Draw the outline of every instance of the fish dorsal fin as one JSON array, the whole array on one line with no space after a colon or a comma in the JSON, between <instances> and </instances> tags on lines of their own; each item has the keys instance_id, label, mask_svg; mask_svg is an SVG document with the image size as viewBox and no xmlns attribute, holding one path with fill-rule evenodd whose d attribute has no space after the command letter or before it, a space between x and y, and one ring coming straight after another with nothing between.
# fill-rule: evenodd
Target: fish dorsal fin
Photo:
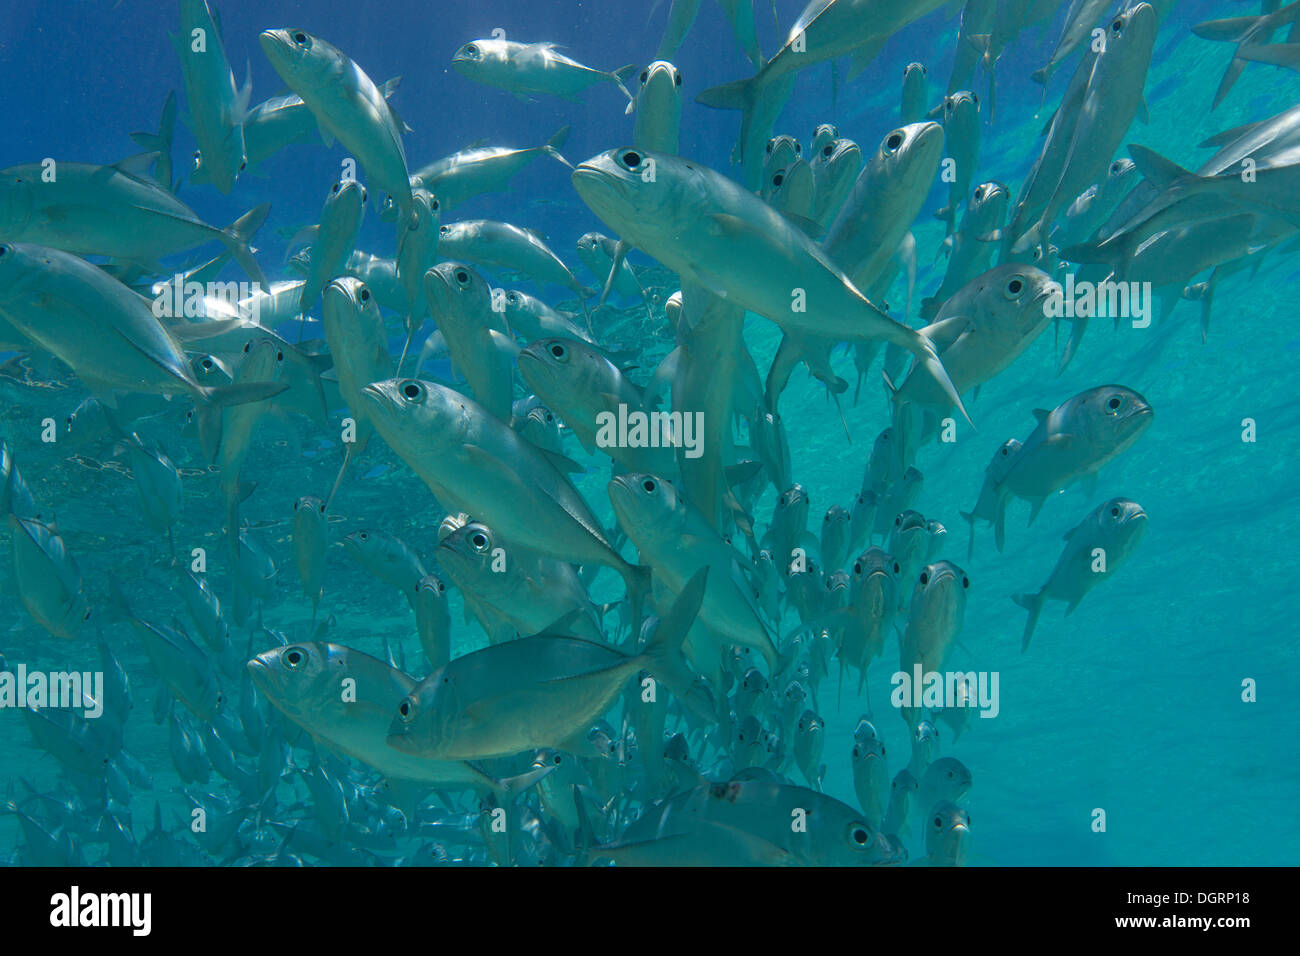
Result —
<instances>
[{"instance_id":1,"label":"fish dorsal fin","mask_svg":"<svg viewBox=\"0 0 1300 956\"><path fill-rule=\"evenodd\" d=\"M1051 413L1049 410L1038 408L1032 410L1032 413L1036 421L1040 424L1044 423Z\"/></svg>"},{"instance_id":2,"label":"fish dorsal fin","mask_svg":"<svg viewBox=\"0 0 1300 956\"><path fill-rule=\"evenodd\" d=\"M145 179L150 178L150 169L160 156L159 151L150 151L133 155L123 159L113 165L114 168L128 175Z\"/></svg>"}]
</instances>

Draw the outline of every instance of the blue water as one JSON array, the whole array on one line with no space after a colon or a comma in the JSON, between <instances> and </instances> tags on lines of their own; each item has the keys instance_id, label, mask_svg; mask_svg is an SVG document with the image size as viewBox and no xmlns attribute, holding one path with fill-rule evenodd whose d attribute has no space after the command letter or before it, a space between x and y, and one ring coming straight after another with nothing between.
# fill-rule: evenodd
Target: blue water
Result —
<instances>
[{"instance_id":1,"label":"blue water","mask_svg":"<svg viewBox=\"0 0 1300 956\"><path fill-rule=\"evenodd\" d=\"M1198 303L1181 302L1165 324L1142 330L1095 321L1070 369L1058 378L1050 333L968 404L977 428L921 452L924 489L914 508L948 525L947 556L967 570L973 586L952 668L1000 672L1001 714L973 724L955 745L942 727L943 750L971 768L972 862L1007 865L1254 865L1293 863L1300 843L1291 820L1300 786L1291 731L1300 719L1294 615L1295 463L1300 457L1295 364L1300 343L1293 305L1300 286L1293 260L1271 251L1258 272L1242 271L1220 285L1208 342L1200 341ZM565 154L573 163L631 140L632 121L616 88L598 85L573 103L552 97L526 102L459 76L448 64L459 45L503 27L510 38L557 40L577 60L606 69L652 59L667 11L638 3L521 2L226 2L220 3L227 53L238 80L250 63L255 103L283 90L256 38L268 26L300 27L336 43L377 80L404 77L394 102L411 128L404 146L412 169L474 142L531 146L571 123ZM169 35L177 28L173 5L33 0L9 8L0 27L0 76L7 94L0 168L52 158L110 164L136 151L128 133L154 129L165 93L184 90ZM83 461L38 439L41 418L61 420L86 394L56 368L60 388L4 383L0 425L36 498L51 509L97 608L105 606L110 572L161 620L183 616L164 540L143 526L127 466ZM959 511L975 502L989 456L1004 439L1029 435L1033 408L1052 408L1081 390L1108 382L1138 389L1156 409L1154 424L1132 449L1103 469L1095 492L1069 487L1027 529L1028 505L1012 504L1003 554L982 525L969 562ZM1217 111L1208 109L1231 49L1192 36L1191 23L1255 12L1254 3L1182 2L1162 25L1146 86L1150 124L1135 123L1127 137L1192 168L1209 154L1195 145L1223 129L1269 116L1296 103L1300 76L1252 64ZM926 63L935 99L949 74L958 21L940 10L896 35L864 75L845 83L842 63L835 102L829 65L803 70L775 130L807 141L816 123L832 122L869 152L897 122L899 79L907 61ZM265 423L244 471L259 487L242 509L282 571L262 621L292 638L304 637L312 610L297 584L289 535L293 500L329 490L338 453L306 418L281 416ZM857 403L843 408L851 443L821 384L797 370L782 400L796 480L809 490L813 530L830 504L851 505L874 437L889 419L873 370ZM1024 615L1009 596L1042 585L1069 529L1106 497L1136 498L1151 518L1136 556L1069 617L1049 603L1028 654L1019 651ZM223 225L258 203L272 202L271 218L255 241L268 276L280 277L287 239L315 219L345 153L316 143L289 146L226 195L187 185L179 195L207 221ZM1061 16L1024 33L998 66L998 118L984 133L978 176L1018 188L1039 149L1038 133L1074 69L1070 61L1043 93L1027 76L1049 56ZM443 512L422 482L377 439L333 506L335 535L380 526L431 557ZM739 119L691 102L701 89L751 74L718 4L706 2L675 61L686 79L680 153L725 172ZM583 232L606 229L576 196L561 165L542 159L522 171L508 192L470 199L449 218L494 218L537 229L588 284L572 245ZM382 657L385 635L420 657L409 609L335 547L330 552L322 610L335 616L329 639ZM127 747L154 773L153 791L136 791L130 809L138 838L151 823L155 798L169 820L185 811L163 727L150 720L155 679L128 626L101 624L132 679L136 708L126 728ZM224 514L215 475L204 474L196 441L154 425L186 473L178 543L220 551ZM0 604L5 661L56 670L98 666L92 634L71 645L43 632L10 594ZM827 793L855 803L848 756L854 726L868 704L849 693L836 709L833 676L822 688ZM58 764L33 746L19 713L0 713L0 778L63 792ZM908 754L907 729L887 707L893 644L869 676L875 724L888 745L891 777ZM914 227L919 253L918 299L938 286L944 263L931 264L944 228L927 214L947 199L938 182ZM762 47L770 56L799 11L798 3L760 1L755 11ZM750 315L745 338L763 373L780 339L775 325ZM604 490L608 464L595 464L576 483L608 527L614 523ZM634 322L646 369L673 346L665 326ZM392 256L392 228L369 212L357 248ZM486 642L452 595L453 646L461 654ZM0 816L0 858L21 844L13 816ZM602 571L592 596L613 601L622 591L616 576ZM180 123L172 156L181 171L195 145ZM776 492L769 486L754 510L763 527ZM1242 442L1242 419L1257 421L1258 441ZM1094 808L1106 810L1106 832L1092 830ZM1244 680L1257 683L1257 702L1242 701ZM669 292L673 281L660 270L646 272ZM276 643L259 634L254 651Z\"/></svg>"}]
</instances>

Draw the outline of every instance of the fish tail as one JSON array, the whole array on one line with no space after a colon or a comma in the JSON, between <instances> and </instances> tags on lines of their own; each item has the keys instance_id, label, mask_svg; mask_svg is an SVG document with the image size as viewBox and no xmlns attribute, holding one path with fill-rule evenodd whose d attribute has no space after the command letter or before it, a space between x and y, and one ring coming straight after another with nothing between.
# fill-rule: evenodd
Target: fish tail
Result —
<instances>
[{"instance_id":1,"label":"fish tail","mask_svg":"<svg viewBox=\"0 0 1300 956\"><path fill-rule=\"evenodd\" d=\"M628 64L614 71L609 74L613 81L628 99L630 103L635 99L625 84L625 79L635 74L638 68L636 64Z\"/></svg>"},{"instance_id":2,"label":"fish tail","mask_svg":"<svg viewBox=\"0 0 1300 956\"><path fill-rule=\"evenodd\" d=\"M643 653L647 669L673 693L689 709L703 717L711 717L713 713L712 701L707 699L707 693L697 684L683 654L683 645L702 603L708 571L707 566L696 572L674 601L671 608L660 618L654 635Z\"/></svg>"},{"instance_id":3,"label":"fish tail","mask_svg":"<svg viewBox=\"0 0 1300 956\"><path fill-rule=\"evenodd\" d=\"M1028 611L1028 616L1022 640L1022 654L1027 650L1042 609L1043 600L1042 591L1035 593L1029 593L1013 595L1012 600L1018 605Z\"/></svg>"},{"instance_id":4,"label":"fish tail","mask_svg":"<svg viewBox=\"0 0 1300 956\"><path fill-rule=\"evenodd\" d=\"M723 84L705 90L695 97L697 103L715 109L734 109L743 111L742 130L750 130L752 117L761 92L760 73L752 77ZM738 139L732 155L733 164L744 161L743 149L744 145L742 139Z\"/></svg>"},{"instance_id":5,"label":"fish tail","mask_svg":"<svg viewBox=\"0 0 1300 956\"><path fill-rule=\"evenodd\" d=\"M270 203L263 203L246 213L221 232L222 240L230 250L234 258L252 279L264 287L268 284L260 265L256 261L249 243L252 237L265 221L270 210Z\"/></svg>"},{"instance_id":6,"label":"fish tail","mask_svg":"<svg viewBox=\"0 0 1300 956\"><path fill-rule=\"evenodd\" d=\"M906 346L946 393L968 424L974 429L975 427L966 410L961 398L942 363L932 342L923 333L908 329L912 339Z\"/></svg>"},{"instance_id":7,"label":"fish tail","mask_svg":"<svg viewBox=\"0 0 1300 956\"><path fill-rule=\"evenodd\" d=\"M969 524L968 562L973 556L973 552L975 536L975 517L971 512L959 511L960 516Z\"/></svg>"},{"instance_id":8,"label":"fish tail","mask_svg":"<svg viewBox=\"0 0 1300 956\"><path fill-rule=\"evenodd\" d=\"M560 151L568 140L571 127L566 124L554 133L546 143L541 147L541 151L572 169L573 165L562 155Z\"/></svg>"}]
</instances>

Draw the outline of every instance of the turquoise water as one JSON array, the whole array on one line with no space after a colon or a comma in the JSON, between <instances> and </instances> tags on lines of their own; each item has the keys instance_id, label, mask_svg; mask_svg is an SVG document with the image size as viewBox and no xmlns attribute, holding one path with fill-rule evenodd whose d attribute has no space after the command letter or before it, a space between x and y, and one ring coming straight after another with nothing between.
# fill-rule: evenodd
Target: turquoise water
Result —
<instances>
[{"instance_id":1,"label":"turquoise water","mask_svg":"<svg viewBox=\"0 0 1300 956\"><path fill-rule=\"evenodd\" d=\"M914 508L948 526L945 556L965 568L973 586L950 669L998 671L1002 696L997 719L976 720L956 744L941 725L942 751L970 767L971 863L1011 865L1257 865L1291 863L1299 846L1288 820L1300 787L1289 731L1299 719L1289 545L1298 532L1291 470L1300 450L1293 367L1300 348L1291 305L1300 283L1292 260L1274 250L1219 285L1208 341L1199 337L1199 303L1181 301L1166 321L1143 330L1096 320L1067 373L1057 376L1053 336L1045 332L1013 366L983 387L954 443L926 446L917 460L926 482ZM339 45L377 80L403 76L395 101L412 130L404 145L412 169L475 141L532 146L570 123L564 154L574 163L631 139L632 120L612 85L597 86L574 103L548 97L529 103L459 77L447 64L458 45L502 27L511 37L560 41L574 58L607 69L652 58L666 11L558 0L540 4L222 3L226 50L238 79L250 62L256 103L283 87L256 43L259 30L298 25ZM51 513L85 580L96 623L72 644L45 633L9 592L0 607L5 662L52 670L96 668L95 633L103 632L131 677L135 708L126 726L126 746L153 774L153 790L134 790L129 810L138 839L149 829L156 800L168 822L188 811L168 748L167 727L150 719L157 681L131 629L109 611L109 575L155 620L187 619L173 583L167 539L143 525L129 467L110 445L41 444L41 419L63 420L88 393L59 363L33 358L28 372L6 365L0 427L36 500ZM127 133L155 129L163 96L182 85L173 48L174 8L33 2L9 13L0 36L0 66L11 104L0 167L54 158L109 164L135 151ZM1033 431L1032 408L1052 408L1084 389L1113 382L1138 390L1155 408L1154 424L1136 445L1102 470L1096 490L1073 486L1049 500L1031 527L1024 502L1011 504L1003 554L981 524L971 560L959 511L974 504L988 459L1003 440ZM1145 89L1151 118L1125 137L1192 168L1210 154L1196 145L1221 130L1270 116L1296 103L1296 74L1252 64L1218 110L1209 108L1230 48L1192 36L1191 23L1255 12L1255 4L1182 2L1162 25ZM326 432L300 415L275 414L262 423L243 473L258 485L240 512L281 570L260 620L290 641L306 639L313 614L293 570L292 503L303 494L326 495L338 466L337 407ZM825 64L803 71L774 131L807 140L816 124L829 121L869 151L896 123L902 65L925 61L936 101L950 66L958 22L940 10L896 35L868 71L849 83ZM890 418L875 366L842 421L820 382L797 370L781 400L796 481L808 490L813 531L830 504L852 505L874 437ZM282 262L289 237L317 218L322 196L338 176L341 147L290 145L226 197L207 187L183 186L180 194L207 222L226 223L259 202L272 202L271 218L254 242L269 278L291 275ZM1018 649L1025 616L1009 595L1039 588L1060 552L1062 534L1112 496L1135 498L1150 516L1145 540L1129 562L1070 616L1049 603L1027 654ZM1038 133L1074 69L1067 64L1043 94L1027 77L1051 52L1062 16L1026 31L998 65L997 121L984 129L977 179L1007 182L1014 197L1038 150ZM383 528L431 560L445 512L401 459L376 438L330 509L334 540L360 528ZM724 172L738 120L690 102L703 88L751 74L717 5L706 2L675 60L687 79L680 153ZM419 648L409 607L335 546L329 549L321 616L333 616L327 639L383 657L387 638L419 673ZM586 284L600 284L580 266L572 244L586 230L610 231L579 201L562 166L544 159L525 168L507 192L476 197L443 219L497 218L539 230ZM173 532L178 549L222 550L225 503L177 404L167 415L134 426L164 444L183 473L183 512ZM854 727L869 705L847 690L836 707L834 668L817 695L827 730L825 792L855 804L849 757ZM25 779L42 792L68 792L57 763L33 745L20 713L0 713L0 771L22 803ZM596 320L614 345L638 349L637 382L674 346L659 305L653 323L628 302ZM894 643L868 676L874 722L888 749L890 777L906 760L909 731L887 706ZM927 214L947 199L938 182L913 228L918 250L917 301L939 285L943 226ZM605 491L609 464L584 455L570 435L565 451L590 466L575 483L607 528L615 524ZM780 339L775 325L750 314L744 338L763 373ZM799 7L755 8L762 48L771 55ZM487 643L451 594L453 650L459 656ZM369 210L356 248L393 256L392 228ZM666 296L678 287L668 272L634 252L646 284ZM25 861L14 816L0 816L0 846L13 861ZM306 790L287 776L276 790L283 820ZM596 601L617 601L622 583L603 570L592 585ZM182 170L194 144L181 123L172 156ZM777 491L769 485L752 509L762 530ZM212 582L227 604L230 580L218 566ZM254 653L277 645L274 635L254 633ZM104 845L86 839L83 858L98 862ZM1241 441L1245 418L1257 422L1258 441ZM852 358L838 354L836 368L852 382ZM1244 680L1257 683L1257 702L1242 702ZM567 297L520 284L559 307ZM1092 830L1094 809L1106 810L1106 832ZM389 315L389 329L399 349L401 316ZM231 627L241 647L249 631Z\"/></svg>"}]
</instances>

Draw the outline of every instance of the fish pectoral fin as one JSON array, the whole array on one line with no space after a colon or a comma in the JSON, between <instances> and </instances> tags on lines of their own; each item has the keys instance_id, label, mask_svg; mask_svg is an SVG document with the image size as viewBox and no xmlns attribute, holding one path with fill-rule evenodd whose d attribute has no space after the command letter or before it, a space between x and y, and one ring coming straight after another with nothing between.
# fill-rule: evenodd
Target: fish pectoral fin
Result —
<instances>
[{"instance_id":1,"label":"fish pectoral fin","mask_svg":"<svg viewBox=\"0 0 1300 956\"><path fill-rule=\"evenodd\" d=\"M327 148L332 148L334 144L334 136L327 130L323 124L318 121L317 126L323 142Z\"/></svg>"}]
</instances>

